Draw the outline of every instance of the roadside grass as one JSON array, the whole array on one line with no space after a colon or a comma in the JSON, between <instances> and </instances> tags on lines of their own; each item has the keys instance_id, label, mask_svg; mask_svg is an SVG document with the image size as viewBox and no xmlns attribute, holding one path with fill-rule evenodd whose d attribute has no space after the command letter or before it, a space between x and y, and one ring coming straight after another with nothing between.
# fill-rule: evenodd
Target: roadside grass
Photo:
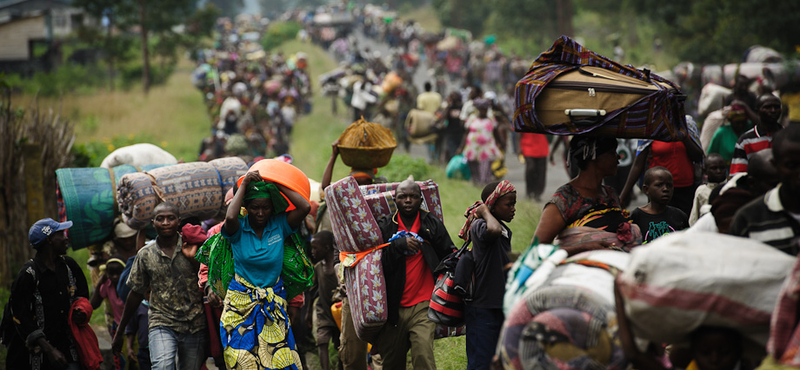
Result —
<instances>
[{"instance_id":1,"label":"roadside grass","mask_svg":"<svg viewBox=\"0 0 800 370\"><path fill-rule=\"evenodd\" d=\"M38 97L39 106L59 110L63 116L75 123L76 144L98 141L110 143L115 137L150 139L145 141L159 146L187 162L196 160L201 140L210 133L211 122L199 91L191 84L190 77L193 67L191 60L182 59L166 84L154 86L146 96L138 89L107 91L98 91L93 95L73 94L57 97ZM27 108L34 100L34 95L22 95L13 97L13 105Z\"/></svg>"}]
</instances>

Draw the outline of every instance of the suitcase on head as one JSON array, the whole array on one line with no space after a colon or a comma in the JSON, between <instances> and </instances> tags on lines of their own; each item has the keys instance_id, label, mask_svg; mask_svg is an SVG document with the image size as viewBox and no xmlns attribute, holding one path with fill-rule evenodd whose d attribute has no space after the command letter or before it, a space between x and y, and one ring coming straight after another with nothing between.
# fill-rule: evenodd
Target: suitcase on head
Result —
<instances>
[{"instance_id":1,"label":"suitcase on head","mask_svg":"<svg viewBox=\"0 0 800 370\"><path fill-rule=\"evenodd\" d=\"M543 53L534 61L526 75L516 84L514 126L516 131L560 135L586 134L624 138L640 138L667 141L681 140L688 134L684 110L685 97L675 84L647 71L622 65L588 50L566 36L561 36L549 50Z\"/></svg>"}]
</instances>

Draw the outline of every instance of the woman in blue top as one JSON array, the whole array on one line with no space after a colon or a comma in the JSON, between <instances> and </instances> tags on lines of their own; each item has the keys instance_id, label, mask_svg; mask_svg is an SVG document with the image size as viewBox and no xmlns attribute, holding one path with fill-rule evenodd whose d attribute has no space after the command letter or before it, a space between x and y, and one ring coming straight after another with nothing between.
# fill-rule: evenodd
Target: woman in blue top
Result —
<instances>
[{"instance_id":1,"label":"woman in blue top","mask_svg":"<svg viewBox=\"0 0 800 370\"><path fill-rule=\"evenodd\" d=\"M220 330L226 366L231 369L302 369L301 361L295 345L286 309L286 293L280 277L283 261L284 239L295 232L310 210L310 203L298 193L279 184L265 182L257 172L247 172L228 209L222 235L231 242L235 266L235 278L231 281L225 298ZM242 204L247 209L247 216L238 218ZM296 207L292 211L285 212L289 204L282 194Z\"/></svg>"}]
</instances>

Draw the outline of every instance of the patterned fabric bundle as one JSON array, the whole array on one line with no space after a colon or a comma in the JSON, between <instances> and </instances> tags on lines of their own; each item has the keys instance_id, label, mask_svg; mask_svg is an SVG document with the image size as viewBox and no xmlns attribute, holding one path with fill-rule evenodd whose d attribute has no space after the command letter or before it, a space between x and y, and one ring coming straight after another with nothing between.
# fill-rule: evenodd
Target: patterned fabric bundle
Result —
<instances>
[{"instance_id":1,"label":"patterned fabric bundle","mask_svg":"<svg viewBox=\"0 0 800 370\"><path fill-rule=\"evenodd\" d=\"M366 203L357 183L352 177L347 177L332 184L325 189L325 197L331 219L331 223L336 244L340 251L357 252L369 249L383 243L381 232L374 217L369 208L365 207Z\"/></svg>"},{"instance_id":2,"label":"patterned fabric bundle","mask_svg":"<svg viewBox=\"0 0 800 370\"><path fill-rule=\"evenodd\" d=\"M281 278L286 288L286 295L289 300L301 294L307 289L313 286L313 281L314 267L305 252L305 245L307 242L300 238L299 233L294 233L285 240L284 247L283 265L281 274Z\"/></svg>"},{"instance_id":3,"label":"patterned fabric bundle","mask_svg":"<svg viewBox=\"0 0 800 370\"><path fill-rule=\"evenodd\" d=\"M498 344L498 355L505 369L626 369L628 364L618 340L615 313L613 304L582 288L571 286L551 286L532 291L514 306L507 316Z\"/></svg>"},{"instance_id":4,"label":"patterned fabric bundle","mask_svg":"<svg viewBox=\"0 0 800 370\"><path fill-rule=\"evenodd\" d=\"M302 366L286 311L285 291L280 281L272 288L257 288L237 275L230 285L220 323L220 334L222 341L225 363L229 369L285 369L300 370Z\"/></svg>"},{"instance_id":5,"label":"patterned fabric bundle","mask_svg":"<svg viewBox=\"0 0 800 370\"><path fill-rule=\"evenodd\" d=\"M485 203L491 212L496 201L503 196L511 193L515 193L516 189L512 183L507 180L502 180L497 186L491 194L487 198ZM479 218L475 213L478 207L484 203L481 201L477 201L465 211L464 215L467 219L459 232L458 237L466 241L469 241L469 233L470 227L473 221Z\"/></svg>"},{"instance_id":6,"label":"patterned fabric bundle","mask_svg":"<svg viewBox=\"0 0 800 370\"><path fill-rule=\"evenodd\" d=\"M516 84L514 122L515 131L561 135L572 135L590 132L598 136L648 138L666 141L680 141L687 135L683 101L677 85L648 71L641 71L629 66L624 66L589 50L566 36L561 36L549 50L541 54L532 64L527 74ZM602 99L595 98L595 92L603 98L621 99L626 95L637 93L642 97L617 109L609 109L606 115L588 124L575 124L561 110L559 122L547 121L542 116L543 110L551 106L536 100L549 90L558 88L547 86L561 75L581 71L576 76L593 79L593 82L574 82L575 88L586 84L586 88L577 88L587 98L586 106L573 107L597 109ZM600 85L615 85L608 91L601 90Z\"/></svg>"},{"instance_id":7,"label":"patterned fabric bundle","mask_svg":"<svg viewBox=\"0 0 800 370\"><path fill-rule=\"evenodd\" d=\"M231 243L220 232L210 237L206 241L198 250L195 257L197 261L208 266L208 282L215 294L222 298L226 297L228 287L235 275L234 262Z\"/></svg>"},{"instance_id":8,"label":"patterned fabric bundle","mask_svg":"<svg viewBox=\"0 0 800 370\"><path fill-rule=\"evenodd\" d=\"M173 203L180 208L182 218L196 217L202 220L212 218L224 210L224 195L233 185L237 178L247 172L247 166L241 158L230 157L215 160L207 163L203 162L188 163L155 169L148 172L127 174L120 179L117 197L120 210L127 225L135 229L139 230L149 225L156 205L165 201Z\"/></svg>"},{"instance_id":9,"label":"patterned fabric bundle","mask_svg":"<svg viewBox=\"0 0 800 370\"><path fill-rule=\"evenodd\" d=\"M388 319L388 310L386 300L386 286L381 259L383 251L378 250L368 254L359 262L355 266L344 269L345 282L353 320L357 336L363 340L369 341L374 339Z\"/></svg>"}]
</instances>

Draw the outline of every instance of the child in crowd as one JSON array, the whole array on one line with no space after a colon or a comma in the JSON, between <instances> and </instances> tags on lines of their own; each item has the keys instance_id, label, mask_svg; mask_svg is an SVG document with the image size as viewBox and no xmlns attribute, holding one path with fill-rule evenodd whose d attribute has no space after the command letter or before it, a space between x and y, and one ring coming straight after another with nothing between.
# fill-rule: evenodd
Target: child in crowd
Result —
<instances>
[{"instance_id":1,"label":"child in crowd","mask_svg":"<svg viewBox=\"0 0 800 370\"><path fill-rule=\"evenodd\" d=\"M467 330L466 345L468 369L489 369L495 346L499 338L504 319L502 308L507 269L512 265L508 254L511 250L512 231L504 224L514 219L517 196L515 186L506 180L498 182L492 182L486 185L481 194L481 201L475 203L466 211L467 221L459 233L460 238L472 241L472 254L474 261L474 285L471 300L465 304L464 317Z\"/></svg>"},{"instance_id":2,"label":"child in crowd","mask_svg":"<svg viewBox=\"0 0 800 370\"><path fill-rule=\"evenodd\" d=\"M339 348L339 342L340 333L331 311L333 291L339 286L334 267L334 240L332 231L320 231L311 238L312 258L319 260L314 266L314 279L317 286L319 295L313 311L309 310L306 322L311 327L313 322L311 317L312 311L317 325L316 339L320 362L321 370L329 370L328 344L332 338L335 348Z\"/></svg>"},{"instance_id":3,"label":"child in crowd","mask_svg":"<svg viewBox=\"0 0 800 370\"><path fill-rule=\"evenodd\" d=\"M108 299L111 310L111 320L107 320L109 335L113 338L117 331L124 308L124 304L118 295L116 288L122 273L126 266L125 262L122 261L120 257L115 255L107 260L104 266L101 266L101 271L105 271L98 280L90 300L93 309L97 309L102 304L104 299ZM119 356L114 356L115 369L125 369L125 364L124 359Z\"/></svg>"},{"instance_id":4,"label":"child in crowd","mask_svg":"<svg viewBox=\"0 0 800 370\"><path fill-rule=\"evenodd\" d=\"M671 232L688 228L688 216L680 209L668 205L673 195L673 176L665 167L651 167L645 172L642 192L648 196L649 203L634 210L631 214L631 219L642 229L643 243L647 243Z\"/></svg>"},{"instance_id":5,"label":"child in crowd","mask_svg":"<svg viewBox=\"0 0 800 370\"><path fill-rule=\"evenodd\" d=\"M699 218L711 209L705 206L709 203L709 197L713 189L725 183L727 178L727 173L728 165L724 158L719 153L712 153L707 156L704 163L704 170L707 177L707 183L699 186L696 190L692 209L689 218L689 225L693 225Z\"/></svg>"},{"instance_id":6,"label":"child in crowd","mask_svg":"<svg viewBox=\"0 0 800 370\"><path fill-rule=\"evenodd\" d=\"M149 291L145 294L145 298L140 304L131 320L125 329L127 341L127 349L128 359L132 365L138 363L138 370L151 370L148 330L148 316L150 292ZM138 353L134 348L135 339L138 344Z\"/></svg>"}]
</instances>

